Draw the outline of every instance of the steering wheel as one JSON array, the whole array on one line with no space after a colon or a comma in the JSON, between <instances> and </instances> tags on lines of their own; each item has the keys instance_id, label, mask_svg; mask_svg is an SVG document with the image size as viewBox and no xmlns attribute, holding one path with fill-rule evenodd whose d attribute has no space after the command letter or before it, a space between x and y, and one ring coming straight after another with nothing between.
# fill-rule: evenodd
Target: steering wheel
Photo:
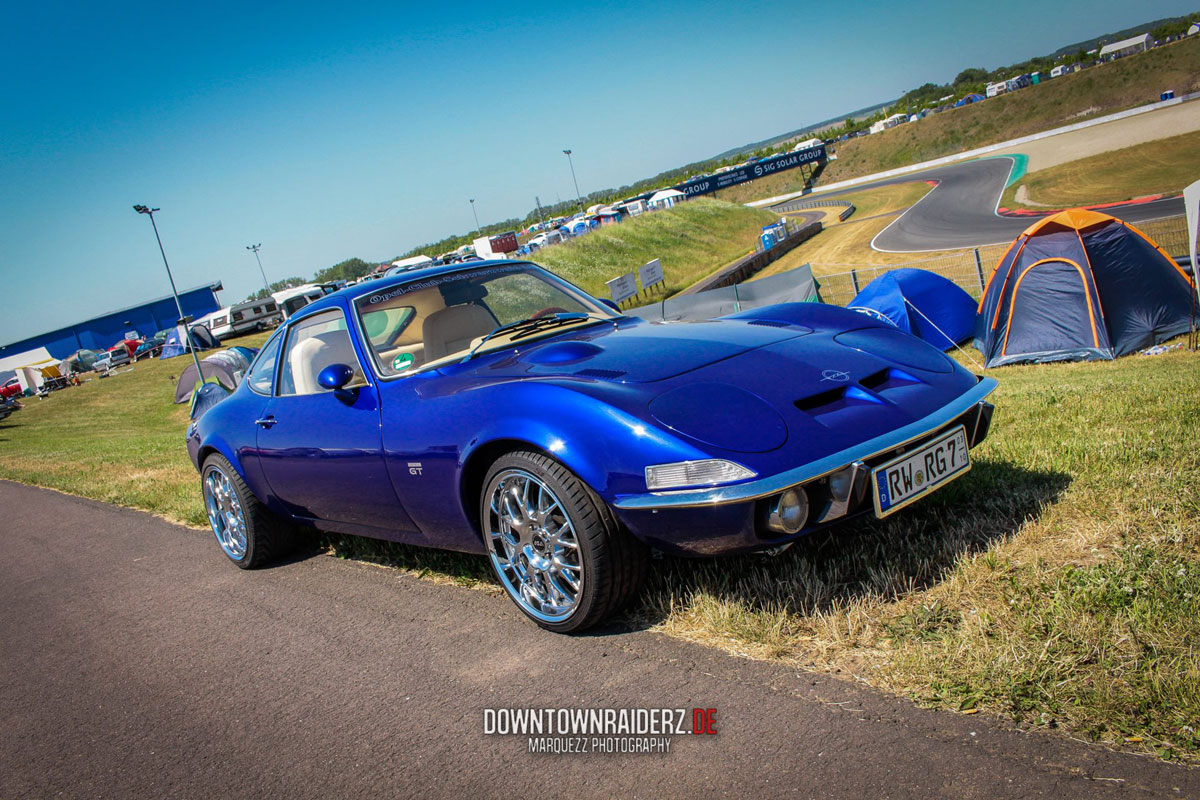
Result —
<instances>
[{"instance_id":1,"label":"steering wheel","mask_svg":"<svg viewBox=\"0 0 1200 800\"><path fill-rule=\"evenodd\" d=\"M539 319L554 313L569 313L566 309L559 307L547 307L540 310L531 316L531 319Z\"/></svg>"}]
</instances>

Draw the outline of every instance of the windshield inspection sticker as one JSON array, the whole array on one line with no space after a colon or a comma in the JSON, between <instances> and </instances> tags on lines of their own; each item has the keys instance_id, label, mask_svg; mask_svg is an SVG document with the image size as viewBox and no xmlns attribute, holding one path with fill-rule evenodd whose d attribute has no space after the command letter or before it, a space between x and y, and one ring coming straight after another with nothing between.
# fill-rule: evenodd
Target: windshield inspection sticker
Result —
<instances>
[{"instance_id":1,"label":"windshield inspection sticker","mask_svg":"<svg viewBox=\"0 0 1200 800\"><path fill-rule=\"evenodd\" d=\"M394 358L392 364L393 369L399 372L404 371L411 367L415 359L412 353L401 353Z\"/></svg>"}]
</instances>

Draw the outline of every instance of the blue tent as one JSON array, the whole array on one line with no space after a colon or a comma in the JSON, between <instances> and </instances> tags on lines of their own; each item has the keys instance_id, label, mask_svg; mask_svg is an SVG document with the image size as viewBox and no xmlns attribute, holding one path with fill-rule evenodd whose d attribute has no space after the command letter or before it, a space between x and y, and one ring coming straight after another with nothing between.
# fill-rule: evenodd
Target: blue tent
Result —
<instances>
[{"instance_id":1,"label":"blue tent","mask_svg":"<svg viewBox=\"0 0 1200 800\"><path fill-rule=\"evenodd\" d=\"M903 268L890 271L872 281L858 293L847 307L890 322L906 332L911 333L944 351L973 336L976 315L976 303L966 292L948 279L929 271L911 268Z\"/></svg>"},{"instance_id":2,"label":"blue tent","mask_svg":"<svg viewBox=\"0 0 1200 800\"><path fill-rule=\"evenodd\" d=\"M1162 342L1189 330L1195 284L1165 251L1138 229L1109 215L1085 209L1069 209L1035 222L1013 242L990 279L980 306L976 343L989 368L1012 363L1039 363L1070 360L1110 360Z\"/></svg>"},{"instance_id":3,"label":"blue tent","mask_svg":"<svg viewBox=\"0 0 1200 800\"><path fill-rule=\"evenodd\" d=\"M167 333L159 358L164 359L186 354L188 350L185 340L189 335L189 331L182 325L177 325ZM210 349L218 345L206 326L196 324L192 326L190 331L190 338L193 346L198 350Z\"/></svg>"}]
</instances>

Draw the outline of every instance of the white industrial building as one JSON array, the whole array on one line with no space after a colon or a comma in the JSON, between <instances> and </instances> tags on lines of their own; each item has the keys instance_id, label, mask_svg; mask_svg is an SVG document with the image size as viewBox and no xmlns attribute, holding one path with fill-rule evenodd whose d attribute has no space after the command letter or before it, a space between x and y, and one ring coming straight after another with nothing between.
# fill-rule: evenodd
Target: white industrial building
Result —
<instances>
[{"instance_id":1,"label":"white industrial building","mask_svg":"<svg viewBox=\"0 0 1200 800\"><path fill-rule=\"evenodd\" d=\"M1146 51L1152 46L1152 39L1149 33L1140 35L1105 45L1099 51L1100 60L1110 60Z\"/></svg>"}]
</instances>

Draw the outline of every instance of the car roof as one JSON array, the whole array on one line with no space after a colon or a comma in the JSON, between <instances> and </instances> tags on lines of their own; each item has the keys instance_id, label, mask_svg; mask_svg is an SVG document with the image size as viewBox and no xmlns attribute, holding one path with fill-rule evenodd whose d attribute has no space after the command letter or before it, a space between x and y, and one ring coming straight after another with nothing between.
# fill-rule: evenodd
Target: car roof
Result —
<instances>
[{"instance_id":1,"label":"car roof","mask_svg":"<svg viewBox=\"0 0 1200 800\"><path fill-rule=\"evenodd\" d=\"M466 272L503 265L533 265L530 261L505 259L503 260L480 260L413 269L388 277L361 283L341 289L311 303L294 313L289 322L332 308L340 308L343 300L349 305L362 296L377 293L412 282L450 274Z\"/></svg>"}]
</instances>

